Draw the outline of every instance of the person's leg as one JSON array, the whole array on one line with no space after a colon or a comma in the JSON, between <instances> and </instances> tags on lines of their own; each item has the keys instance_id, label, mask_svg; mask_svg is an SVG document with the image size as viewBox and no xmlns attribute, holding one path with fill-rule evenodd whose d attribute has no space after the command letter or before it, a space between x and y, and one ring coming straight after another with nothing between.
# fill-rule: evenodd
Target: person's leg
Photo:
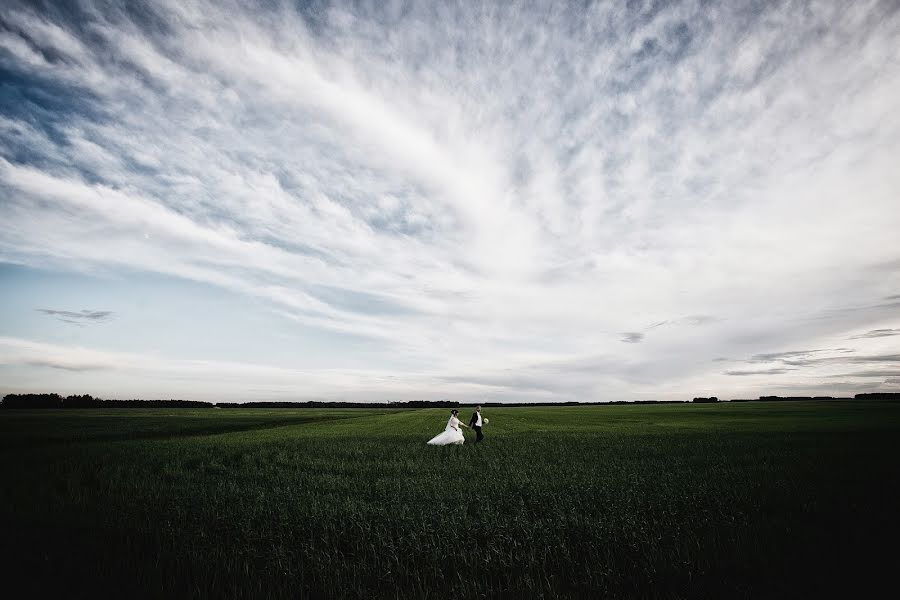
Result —
<instances>
[{"instance_id":1,"label":"person's leg","mask_svg":"<svg viewBox=\"0 0 900 600\"><path fill-rule=\"evenodd\" d=\"M482 428L479 426L475 426L474 428L476 431L476 442L478 442L483 441L484 437L482 433Z\"/></svg>"}]
</instances>

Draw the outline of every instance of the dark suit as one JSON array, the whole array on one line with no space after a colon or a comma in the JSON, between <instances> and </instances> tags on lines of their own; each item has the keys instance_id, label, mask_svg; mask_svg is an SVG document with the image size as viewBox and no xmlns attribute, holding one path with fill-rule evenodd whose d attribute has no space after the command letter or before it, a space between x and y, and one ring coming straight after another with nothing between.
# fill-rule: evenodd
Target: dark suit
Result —
<instances>
[{"instance_id":1,"label":"dark suit","mask_svg":"<svg viewBox=\"0 0 900 600\"><path fill-rule=\"evenodd\" d=\"M472 416L469 422L469 426L476 432L476 443L482 441L484 437L481 426L476 424L478 420L478 411L473 412Z\"/></svg>"}]
</instances>

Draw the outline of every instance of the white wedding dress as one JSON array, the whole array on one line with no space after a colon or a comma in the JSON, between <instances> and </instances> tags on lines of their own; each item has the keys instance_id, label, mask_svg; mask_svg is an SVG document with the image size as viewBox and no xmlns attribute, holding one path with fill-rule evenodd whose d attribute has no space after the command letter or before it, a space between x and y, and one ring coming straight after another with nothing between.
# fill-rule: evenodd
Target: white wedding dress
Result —
<instances>
[{"instance_id":1,"label":"white wedding dress","mask_svg":"<svg viewBox=\"0 0 900 600\"><path fill-rule=\"evenodd\" d=\"M427 442L430 445L440 445L463 444L465 440L464 436L461 430L460 423L456 416L451 416L444 431Z\"/></svg>"}]
</instances>

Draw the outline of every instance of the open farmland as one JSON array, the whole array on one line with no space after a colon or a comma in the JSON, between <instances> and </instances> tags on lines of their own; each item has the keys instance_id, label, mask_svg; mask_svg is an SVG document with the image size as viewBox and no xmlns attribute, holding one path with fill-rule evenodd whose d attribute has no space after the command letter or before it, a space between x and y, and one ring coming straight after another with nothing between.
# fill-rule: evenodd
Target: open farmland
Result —
<instances>
[{"instance_id":1,"label":"open farmland","mask_svg":"<svg viewBox=\"0 0 900 600\"><path fill-rule=\"evenodd\" d=\"M444 427L445 410L145 410L141 409L0 411L0 547L5 585L27 586L33 595L64 591L67 597L118 594L158 597L535 597L552 595L677 598L863 594L891 576L896 552L885 552L900 534L900 450L900 403L854 402L632 405L553 408L487 408L486 442L458 447L428 447L423 443Z\"/></svg>"}]
</instances>

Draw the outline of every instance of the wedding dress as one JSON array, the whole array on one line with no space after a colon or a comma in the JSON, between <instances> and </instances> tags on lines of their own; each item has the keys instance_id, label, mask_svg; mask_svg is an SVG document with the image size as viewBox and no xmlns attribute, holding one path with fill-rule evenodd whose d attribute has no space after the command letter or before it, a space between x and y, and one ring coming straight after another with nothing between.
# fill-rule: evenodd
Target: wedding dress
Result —
<instances>
[{"instance_id":1,"label":"wedding dress","mask_svg":"<svg viewBox=\"0 0 900 600\"><path fill-rule=\"evenodd\" d=\"M460 427L459 419L455 415L450 418L444 431L426 443L430 445L439 445L462 444L464 443L465 439Z\"/></svg>"}]
</instances>

